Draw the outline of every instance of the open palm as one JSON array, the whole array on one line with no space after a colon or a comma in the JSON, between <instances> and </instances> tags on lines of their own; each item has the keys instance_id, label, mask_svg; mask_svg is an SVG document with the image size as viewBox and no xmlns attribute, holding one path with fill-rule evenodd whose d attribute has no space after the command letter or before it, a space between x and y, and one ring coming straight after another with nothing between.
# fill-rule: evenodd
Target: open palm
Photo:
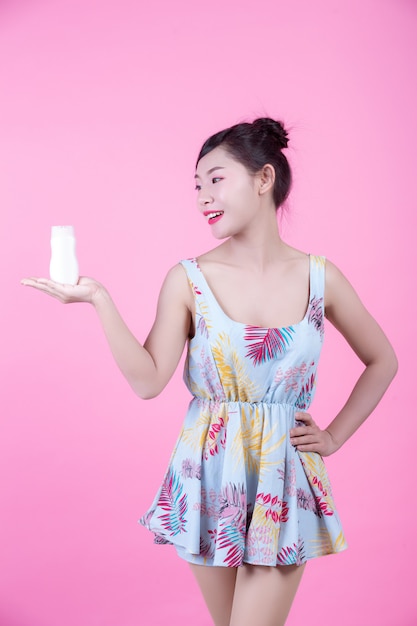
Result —
<instances>
[{"instance_id":1,"label":"open palm","mask_svg":"<svg viewBox=\"0 0 417 626\"><path fill-rule=\"evenodd\" d=\"M103 287L98 281L88 277L81 277L76 285L61 284L45 278L30 277L22 280L21 284L25 286L30 286L51 296L66 304L77 302L84 302L93 303L95 297Z\"/></svg>"}]
</instances>

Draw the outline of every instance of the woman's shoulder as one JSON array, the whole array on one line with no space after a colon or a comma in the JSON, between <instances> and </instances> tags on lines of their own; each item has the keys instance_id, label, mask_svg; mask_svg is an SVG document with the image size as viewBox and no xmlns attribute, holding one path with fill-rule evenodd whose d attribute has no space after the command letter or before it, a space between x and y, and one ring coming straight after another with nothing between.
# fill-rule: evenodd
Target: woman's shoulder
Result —
<instances>
[{"instance_id":1,"label":"woman's shoulder","mask_svg":"<svg viewBox=\"0 0 417 626\"><path fill-rule=\"evenodd\" d=\"M161 292L161 296L178 300L182 300L188 304L190 301L190 290L188 277L182 262L179 262L168 270L162 285Z\"/></svg>"},{"instance_id":2,"label":"woman's shoulder","mask_svg":"<svg viewBox=\"0 0 417 626\"><path fill-rule=\"evenodd\" d=\"M341 282L348 282L347 278L343 273L341 269L332 261L326 257L321 257L325 259L326 279L326 284L330 285L336 285Z\"/></svg>"}]
</instances>

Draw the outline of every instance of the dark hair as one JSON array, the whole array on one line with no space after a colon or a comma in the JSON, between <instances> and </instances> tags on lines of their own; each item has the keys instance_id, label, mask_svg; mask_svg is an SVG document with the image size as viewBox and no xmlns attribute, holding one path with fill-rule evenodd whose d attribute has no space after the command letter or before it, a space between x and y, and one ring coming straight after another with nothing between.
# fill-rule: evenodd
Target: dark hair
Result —
<instances>
[{"instance_id":1,"label":"dark hair","mask_svg":"<svg viewBox=\"0 0 417 626\"><path fill-rule=\"evenodd\" d=\"M239 123L213 135L204 142L198 157L197 162L215 148L220 146L226 150L232 157L245 166L250 173L254 174L260 171L264 165L269 164L275 168L275 180L273 198L277 208L285 201L289 194L292 181L291 170L287 158L282 152L288 145L288 135L282 123L269 118L259 118L250 123Z\"/></svg>"}]
</instances>

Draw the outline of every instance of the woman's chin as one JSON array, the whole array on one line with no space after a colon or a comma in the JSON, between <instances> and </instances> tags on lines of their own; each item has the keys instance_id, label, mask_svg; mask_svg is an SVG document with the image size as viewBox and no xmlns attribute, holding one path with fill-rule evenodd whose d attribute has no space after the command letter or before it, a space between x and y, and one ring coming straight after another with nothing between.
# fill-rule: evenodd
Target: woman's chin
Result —
<instances>
[{"instance_id":1,"label":"woman's chin","mask_svg":"<svg viewBox=\"0 0 417 626\"><path fill-rule=\"evenodd\" d=\"M231 233L226 232L224 229L220 229L212 228L212 233L211 231L212 236L216 239L221 240L225 239L231 236Z\"/></svg>"}]
</instances>

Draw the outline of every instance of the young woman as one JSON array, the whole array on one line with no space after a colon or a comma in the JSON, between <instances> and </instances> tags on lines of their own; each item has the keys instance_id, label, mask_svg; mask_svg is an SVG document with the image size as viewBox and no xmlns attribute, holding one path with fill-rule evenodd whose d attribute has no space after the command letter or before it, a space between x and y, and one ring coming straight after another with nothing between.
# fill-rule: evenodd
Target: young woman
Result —
<instances>
[{"instance_id":1,"label":"young woman","mask_svg":"<svg viewBox=\"0 0 417 626\"><path fill-rule=\"evenodd\" d=\"M196 164L197 206L216 239L225 241L200 257L183 261L169 271L161 289L155 322L143 346L126 327L104 285L84 276L76 286L61 285L45 279L28 278L22 282L65 302L90 302L97 311L116 362L136 393L144 399L159 395L171 377L188 341L185 381L193 397L159 492L140 521L155 534L155 542L173 544L182 558L189 561L216 626L277 626L284 624L307 560L318 556L341 551L346 545L322 457L335 453L373 411L396 372L397 361L389 341L341 272L330 262L289 247L280 237L275 213L288 196L292 175L284 151L287 146L287 134L281 123L264 117L251 123L238 124L211 137L204 144ZM342 333L365 367L345 404L324 431L307 412L315 390L317 366L324 334L324 315Z\"/></svg>"}]
</instances>

